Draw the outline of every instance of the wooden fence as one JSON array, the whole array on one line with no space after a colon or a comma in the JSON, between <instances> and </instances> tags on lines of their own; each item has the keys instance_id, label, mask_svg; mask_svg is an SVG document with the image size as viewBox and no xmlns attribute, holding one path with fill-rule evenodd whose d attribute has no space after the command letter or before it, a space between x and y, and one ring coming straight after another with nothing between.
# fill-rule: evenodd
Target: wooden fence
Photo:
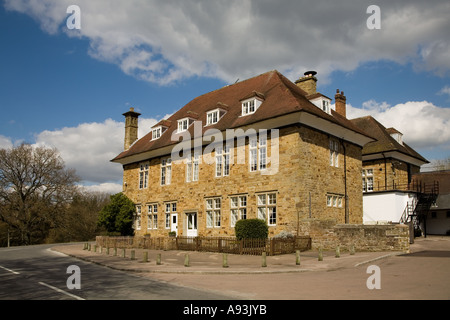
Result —
<instances>
[{"instance_id":1,"label":"wooden fence","mask_svg":"<svg viewBox=\"0 0 450 320\"><path fill-rule=\"evenodd\" d=\"M268 255L276 255L294 253L298 250L303 251L311 249L311 238L307 236L300 236L289 238L251 239L245 239L239 240L234 237L147 237L143 236L127 237L119 237L97 236L96 241L97 245L104 247L117 248L140 248L154 250L178 250L195 251L212 252L253 255L261 255L263 251Z\"/></svg>"}]
</instances>

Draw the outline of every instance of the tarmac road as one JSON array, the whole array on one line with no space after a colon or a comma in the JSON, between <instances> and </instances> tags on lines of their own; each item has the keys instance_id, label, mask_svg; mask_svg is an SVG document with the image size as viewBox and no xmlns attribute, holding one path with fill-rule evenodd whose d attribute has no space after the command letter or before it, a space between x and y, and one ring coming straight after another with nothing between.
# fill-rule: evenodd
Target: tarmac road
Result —
<instances>
[{"instance_id":1,"label":"tarmac road","mask_svg":"<svg viewBox=\"0 0 450 320\"><path fill-rule=\"evenodd\" d=\"M75 299L38 283L45 283L85 299L122 299L126 300L143 299L203 300L224 299L269 300L406 300L450 300L450 237L418 238L411 247L411 253L373 252L357 252L354 256L343 252L339 258L334 258L334 252L324 252L324 261L319 261L313 251L301 253L301 266L295 266L295 255L267 257L267 267L261 268L261 257L228 255L229 268L223 268L221 264L222 255L217 253L170 251L162 251L162 265L157 265L154 258L158 252L149 251L150 262L144 263L140 260L144 250L136 250L136 260L91 251L83 250L83 244L34 246L19 248L0 248L0 299ZM82 290L68 290L66 286L66 268L72 264L80 266L82 274ZM191 264L188 268L183 265L186 252L190 255ZM371 266L378 266L378 271L370 271ZM379 288L368 288L375 283L379 284ZM72 256L58 256L58 251ZM20 272L19 276L7 270Z\"/></svg>"},{"instance_id":2,"label":"tarmac road","mask_svg":"<svg viewBox=\"0 0 450 320\"><path fill-rule=\"evenodd\" d=\"M37 245L31 246L0 248L0 300L143 300L165 300L169 299L182 300L207 299L230 299L226 296L200 290L189 289L152 279L144 279L133 274L115 270L96 264L84 261L50 250L55 245ZM80 289L68 289L67 280L75 273L67 272L67 268L72 265L80 267Z\"/></svg>"},{"instance_id":3,"label":"tarmac road","mask_svg":"<svg viewBox=\"0 0 450 320\"><path fill-rule=\"evenodd\" d=\"M419 238L411 247L411 253L376 257L367 259L362 257L360 262L342 263L333 265L331 262L325 270L310 268L312 271L293 273L278 273L256 274L250 276L246 274L228 274L203 276L192 274L146 274L150 278L168 281L191 287L215 290L220 289L223 293L234 293L244 299L269 300L300 300L304 299L317 300L450 300L450 237L431 237ZM368 267L374 265L379 267L379 288L369 289L367 283L373 284L374 271L368 272ZM334 262L336 258L330 256L320 263L315 259L312 263L318 264L329 261ZM351 258L347 255L342 255L341 259ZM358 252L355 257L359 255L364 255Z\"/></svg>"}]
</instances>

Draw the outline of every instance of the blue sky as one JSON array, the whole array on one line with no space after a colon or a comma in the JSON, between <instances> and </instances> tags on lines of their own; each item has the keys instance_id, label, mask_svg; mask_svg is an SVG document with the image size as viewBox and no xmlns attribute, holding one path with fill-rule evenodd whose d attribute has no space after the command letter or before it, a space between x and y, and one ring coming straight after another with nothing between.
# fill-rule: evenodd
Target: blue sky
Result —
<instances>
[{"instance_id":1,"label":"blue sky","mask_svg":"<svg viewBox=\"0 0 450 320\"><path fill-rule=\"evenodd\" d=\"M404 140L430 161L449 158L450 153L450 42L448 33L450 8L446 1L437 2L434 9L424 9L418 1L405 2L405 6L390 7L389 2L381 1L382 30L369 30L365 27L367 3L348 0L347 11L336 7L326 8L316 1L309 6L314 14L326 16L327 23L307 24L314 32L295 25L309 16L295 16L296 2L281 1L275 9L266 1L252 3L243 0L237 12L234 0L226 9L221 9L222 1L204 3L200 1L169 2L136 0L119 4L117 9L107 4L118 3L104 0L95 2L43 0L34 2L3 0L0 5L0 147L6 147L25 142L57 146L68 166L75 168L82 178L84 184L118 189L121 179L121 165L108 163L110 159L121 150L123 142L122 113L132 106L141 113L141 134L156 121L180 108L195 97L234 82L276 69L294 81L306 70L318 70L318 90L332 99L337 88L346 93L350 117L371 114L386 126L394 126L404 133ZM68 30L65 24L68 15L65 10L69 4L78 4L81 9L81 30ZM96 151L92 161L85 161L78 155ZM235 18L236 12L244 13L247 23ZM102 142L90 138L95 134L104 136ZM232 26L225 33L219 24ZM424 20L433 16L426 24L414 19ZM411 20L402 20L406 14Z\"/></svg>"}]
</instances>

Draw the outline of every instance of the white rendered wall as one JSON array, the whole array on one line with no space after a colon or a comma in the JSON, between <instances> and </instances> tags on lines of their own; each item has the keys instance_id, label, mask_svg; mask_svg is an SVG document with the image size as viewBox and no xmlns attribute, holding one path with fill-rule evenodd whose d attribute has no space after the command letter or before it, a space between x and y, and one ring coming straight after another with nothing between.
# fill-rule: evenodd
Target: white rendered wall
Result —
<instances>
[{"instance_id":1,"label":"white rendered wall","mask_svg":"<svg viewBox=\"0 0 450 320\"><path fill-rule=\"evenodd\" d=\"M364 193L363 198L363 224L376 224L394 222L398 223L407 204L411 202L415 196L414 194L393 191L391 192Z\"/></svg>"}]
</instances>

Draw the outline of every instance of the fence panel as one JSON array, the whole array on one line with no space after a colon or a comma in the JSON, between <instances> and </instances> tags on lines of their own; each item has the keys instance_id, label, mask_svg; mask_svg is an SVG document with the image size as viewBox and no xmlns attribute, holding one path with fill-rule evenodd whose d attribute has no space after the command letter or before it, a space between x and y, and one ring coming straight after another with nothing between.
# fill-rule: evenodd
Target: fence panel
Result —
<instances>
[{"instance_id":1,"label":"fence panel","mask_svg":"<svg viewBox=\"0 0 450 320\"><path fill-rule=\"evenodd\" d=\"M293 253L297 250L304 251L311 249L311 237L296 237L284 239L275 238L267 239L245 239L239 240L234 237L187 237L183 236L173 237L143 237L139 236L131 237L118 237L96 236L96 244L104 247L129 248L141 248L155 250L178 250L228 253L246 255L261 255L264 251L269 255L276 255Z\"/></svg>"}]
</instances>

